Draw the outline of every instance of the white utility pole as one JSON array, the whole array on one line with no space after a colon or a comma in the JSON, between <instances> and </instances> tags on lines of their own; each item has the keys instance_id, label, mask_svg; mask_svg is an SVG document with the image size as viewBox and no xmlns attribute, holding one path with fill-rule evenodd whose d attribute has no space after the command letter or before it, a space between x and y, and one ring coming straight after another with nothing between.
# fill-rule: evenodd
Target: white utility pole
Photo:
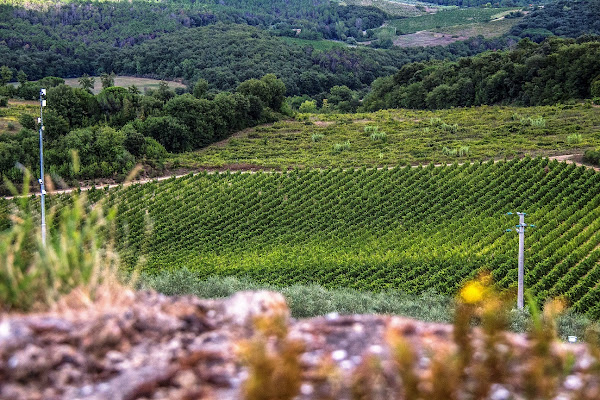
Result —
<instances>
[{"instance_id":1,"label":"white utility pole","mask_svg":"<svg viewBox=\"0 0 600 400\"><path fill-rule=\"evenodd\" d=\"M46 241L46 233L45 210L45 194L46 194L44 182L44 175L43 152L43 133L44 129L43 122L43 109L46 105L45 94L46 96L46 89L40 89L40 117L38 121L39 125L39 139L40 161L40 177L39 181L41 194L41 228L42 242L45 247Z\"/></svg>"},{"instance_id":2,"label":"white utility pole","mask_svg":"<svg viewBox=\"0 0 600 400\"><path fill-rule=\"evenodd\" d=\"M529 226L525 223L525 217L526 213L522 212L516 212L519 217L519 224L515 226L516 231L519 235L519 241L518 264L518 286L517 305L518 309L524 309L524 246L525 228ZM510 211L507 215L514 215ZM505 230L508 232L513 231L510 229ZM531 227L536 227L533 225L529 225Z\"/></svg>"}]
</instances>

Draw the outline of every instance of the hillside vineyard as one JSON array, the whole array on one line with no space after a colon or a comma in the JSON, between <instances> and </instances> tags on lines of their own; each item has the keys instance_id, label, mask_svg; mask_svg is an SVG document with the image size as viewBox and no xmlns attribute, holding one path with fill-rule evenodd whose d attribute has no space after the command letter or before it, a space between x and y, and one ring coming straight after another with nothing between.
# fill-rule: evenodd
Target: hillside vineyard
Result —
<instances>
[{"instance_id":1,"label":"hillside vineyard","mask_svg":"<svg viewBox=\"0 0 600 400\"><path fill-rule=\"evenodd\" d=\"M91 193L90 200L107 195L107 205L117 205L117 239L124 261L133 266L144 256L143 268L149 271L187 267L197 272L199 277L235 275L283 286L314 281L327 287L346 287L375 291L392 289L415 293L430 289L453 295L463 282L487 269L500 287L511 288L517 284L517 234L505 231L518 223L517 217L505 216L508 211L527 212L527 223L536 224L526 234L526 287L540 300L563 295L575 310L600 318L600 174L590 169L540 158L520 160L442 166L344 170L296 170L285 173L205 173ZM54 203L65 202L55 197Z\"/></svg>"}]
</instances>

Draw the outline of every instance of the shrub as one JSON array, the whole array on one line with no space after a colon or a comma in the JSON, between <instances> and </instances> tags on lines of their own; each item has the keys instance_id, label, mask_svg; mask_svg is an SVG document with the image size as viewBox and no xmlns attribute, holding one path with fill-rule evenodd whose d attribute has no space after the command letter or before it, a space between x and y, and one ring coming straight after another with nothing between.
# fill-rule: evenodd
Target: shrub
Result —
<instances>
[{"instance_id":1,"label":"shrub","mask_svg":"<svg viewBox=\"0 0 600 400\"><path fill-rule=\"evenodd\" d=\"M435 118L430 118L430 125L435 127L443 124L443 122L441 118L437 118L433 117Z\"/></svg>"},{"instance_id":2,"label":"shrub","mask_svg":"<svg viewBox=\"0 0 600 400\"><path fill-rule=\"evenodd\" d=\"M457 154L457 150L455 149L451 149L445 146L444 146L442 150L442 152L444 155L451 156L456 156Z\"/></svg>"},{"instance_id":3,"label":"shrub","mask_svg":"<svg viewBox=\"0 0 600 400\"><path fill-rule=\"evenodd\" d=\"M350 142L349 140L342 143L337 143L333 145L333 151L336 155L337 154L345 150L349 150L350 148Z\"/></svg>"},{"instance_id":4,"label":"shrub","mask_svg":"<svg viewBox=\"0 0 600 400\"><path fill-rule=\"evenodd\" d=\"M304 113L313 113L317 111L316 101L312 100L306 100L301 104L299 108L299 112Z\"/></svg>"},{"instance_id":5,"label":"shrub","mask_svg":"<svg viewBox=\"0 0 600 400\"><path fill-rule=\"evenodd\" d=\"M29 114L21 114L19 118L19 122L24 128L34 130L36 129L36 122L34 118L34 117Z\"/></svg>"},{"instance_id":6,"label":"shrub","mask_svg":"<svg viewBox=\"0 0 600 400\"><path fill-rule=\"evenodd\" d=\"M324 134L322 134L316 133L312 135L311 138L313 142L318 142L322 140L325 136Z\"/></svg>"},{"instance_id":7,"label":"shrub","mask_svg":"<svg viewBox=\"0 0 600 400\"><path fill-rule=\"evenodd\" d=\"M600 149L595 149L597 150L587 150L584 154L583 160L586 162L597 165L600 165Z\"/></svg>"},{"instance_id":8,"label":"shrub","mask_svg":"<svg viewBox=\"0 0 600 400\"><path fill-rule=\"evenodd\" d=\"M546 126L546 120L542 117L534 118L528 117L530 118L524 118L520 121L522 125L526 126L530 126L534 127L543 128Z\"/></svg>"},{"instance_id":9,"label":"shrub","mask_svg":"<svg viewBox=\"0 0 600 400\"><path fill-rule=\"evenodd\" d=\"M0 107L7 107L8 105L8 98L3 96L0 96Z\"/></svg>"},{"instance_id":10,"label":"shrub","mask_svg":"<svg viewBox=\"0 0 600 400\"><path fill-rule=\"evenodd\" d=\"M567 136L567 140L568 144L578 144L582 142L582 135L578 133L574 133Z\"/></svg>"},{"instance_id":11,"label":"shrub","mask_svg":"<svg viewBox=\"0 0 600 400\"><path fill-rule=\"evenodd\" d=\"M440 126L442 130L451 133L456 133L458 130L458 124L448 125L450 124L442 123Z\"/></svg>"},{"instance_id":12,"label":"shrub","mask_svg":"<svg viewBox=\"0 0 600 400\"><path fill-rule=\"evenodd\" d=\"M371 132L370 139L373 141L378 141L387 142L387 134L384 132L373 132L372 134Z\"/></svg>"}]
</instances>

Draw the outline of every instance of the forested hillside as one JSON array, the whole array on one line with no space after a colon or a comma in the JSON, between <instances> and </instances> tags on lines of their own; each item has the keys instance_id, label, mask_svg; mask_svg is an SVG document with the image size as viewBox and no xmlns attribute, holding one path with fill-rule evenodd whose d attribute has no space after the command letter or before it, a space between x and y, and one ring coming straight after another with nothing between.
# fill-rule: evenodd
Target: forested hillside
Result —
<instances>
[{"instance_id":1,"label":"forested hillside","mask_svg":"<svg viewBox=\"0 0 600 400\"><path fill-rule=\"evenodd\" d=\"M387 108L426 108L435 109L486 104L509 103L524 105L535 105L552 104L568 100L590 98L592 83L600 76L600 42L596 40L578 42L574 40L552 38L539 45L527 39L521 40L514 51L490 52L470 58L462 58L456 62L444 61L407 64L393 76L382 78L374 82L371 91L365 99L363 106L365 110L374 110Z\"/></svg>"},{"instance_id":2,"label":"forested hillside","mask_svg":"<svg viewBox=\"0 0 600 400\"><path fill-rule=\"evenodd\" d=\"M600 0L560 0L555 2L549 3L542 8L533 11L512 29L509 34L522 37L529 37L538 42L551 35L576 38L582 35L600 35Z\"/></svg>"}]
</instances>

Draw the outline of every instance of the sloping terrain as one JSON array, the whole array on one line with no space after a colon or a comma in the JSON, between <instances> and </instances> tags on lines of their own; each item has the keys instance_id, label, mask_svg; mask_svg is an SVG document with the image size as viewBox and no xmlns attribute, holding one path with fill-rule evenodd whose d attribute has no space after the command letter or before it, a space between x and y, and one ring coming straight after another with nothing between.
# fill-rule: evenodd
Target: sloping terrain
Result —
<instances>
[{"instance_id":1,"label":"sloping terrain","mask_svg":"<svg viewBox=\"0 0 600 400\"><path fill-rule=\"evenodd\" d=\"M527 159L506 162L466 164L443 167L343 170L299 170L286 173L242 173L202 174L109 190L109 202L117 207L118 239L125 261L132 265L142 258L145 271L188 267L197 272L199 277L218 275L247 276L254 280L283 286L314 282L330 287L347 287L375 291L394 289L417 293L429 289L452 295L462 283L483 271L490 271L500 287L515 287L517 239L514 233L504 232L518 222L504 213L519 211L528 212L527 222L537 226L528 232L526 242L526 287L542 301L562 294L577 311L599 318L600 276L600 175L592 170L554 161ZM89 194L93 200L105 195L101 190Z\"/></svg>"}]
</instances>

